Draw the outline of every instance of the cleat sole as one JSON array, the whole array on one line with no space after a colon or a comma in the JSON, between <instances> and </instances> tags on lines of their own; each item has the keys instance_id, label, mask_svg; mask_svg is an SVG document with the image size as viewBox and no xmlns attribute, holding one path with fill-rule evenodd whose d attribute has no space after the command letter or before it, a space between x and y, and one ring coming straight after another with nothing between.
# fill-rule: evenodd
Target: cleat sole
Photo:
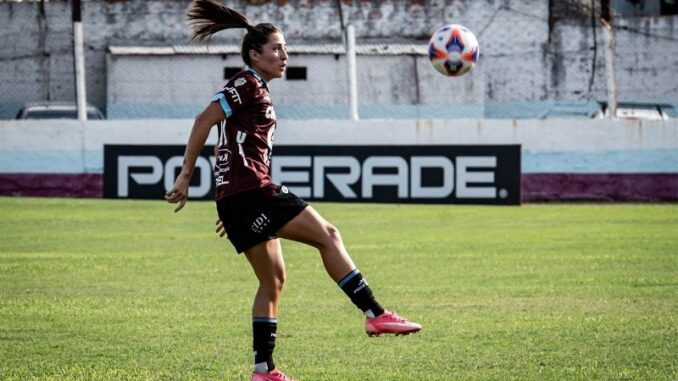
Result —
<instances>
[{"instance_id":1,"label":"cleat sole","mask_svg":"<svg viewBox=\"0 0 678 381\"><path fill-rule=\"evenodd\" d=\"M412 330L414 331L400 332L366 332L366 334L370 337L378 337L383 334L392 334L396 336L403 336L417 333L421 330Z\"/></svg>"},{"instance_id":2,"label":"cleat sole","mask_svg":"<svg viewBox=\"0 0 678 381\"><path fill-rule=\"evenodd\" d=\"M395 336L404 336L416 333L419 331L412 331L408 332L396 333Z\"/></svg>"}]
</instances>

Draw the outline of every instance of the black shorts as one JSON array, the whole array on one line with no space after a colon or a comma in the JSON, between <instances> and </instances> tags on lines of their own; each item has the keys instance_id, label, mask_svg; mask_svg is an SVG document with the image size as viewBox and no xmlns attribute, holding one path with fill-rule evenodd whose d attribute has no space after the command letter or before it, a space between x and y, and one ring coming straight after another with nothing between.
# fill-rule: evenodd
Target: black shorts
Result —
<instances>
[{"instance_id":1,"label":"black shorts","mask_svg":"<svg viewBox=\"0 0 678 381\"><path fill-rule=\"evenodd\" d=\"M277 238L277 232L291 220L304 210L309 204L292 193L284 186L273 186L250 190L220 199L216 201L219 218L223 223L229 239L239 254L264 241Z\"/></svg>"}]
</instances>

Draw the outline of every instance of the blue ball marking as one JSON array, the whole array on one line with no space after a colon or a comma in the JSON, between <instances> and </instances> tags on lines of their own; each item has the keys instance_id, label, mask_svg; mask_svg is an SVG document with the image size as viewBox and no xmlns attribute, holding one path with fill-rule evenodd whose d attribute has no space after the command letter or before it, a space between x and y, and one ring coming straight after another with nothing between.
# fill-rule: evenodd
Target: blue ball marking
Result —
<instances>
[{"instance_id":1,"label":"blue ball marking","mask_svg":"<svg viewBox=\"0 0 678 381\"><path fill-rule=\"evenodd\" d=\"M433 59L436 55L435 49L433 45L431 44L430 43L428 51L429 59Z\"/></svg>"},{"instance_id":2,"label":"blue ball marking","mask_svg":"<svg viewBox=\"0 0 678 381\"><path fill-rule=\"evenodd\" d=\"M465 46L462 41L455 36L453 36L448 42L446 45L446 48L448 52L455 52L460 53L464 50Z\"/></svg>"}]
</instances>

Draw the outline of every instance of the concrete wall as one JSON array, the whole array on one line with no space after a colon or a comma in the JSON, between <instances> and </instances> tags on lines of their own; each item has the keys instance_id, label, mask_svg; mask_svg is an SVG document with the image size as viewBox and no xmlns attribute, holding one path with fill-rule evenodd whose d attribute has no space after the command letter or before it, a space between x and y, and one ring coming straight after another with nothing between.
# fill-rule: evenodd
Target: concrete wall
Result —
<instances>
[{"instance_id":1,"label":"concrete wall","mask_svg":"<svg viewBox=\"0 0 678 381\"><path fill-rule=\"evenodd\" d=\"M543 0L413 1L341 1L345 20L355 25L359 41L417 41L423 45L434 30L447 23L460 22L476 32L481 44L480 65L474 75L471 102L481 96L486 108L505 102L530 102L545 108L550 100L585 102L606 99L606 85L600 28L595 35L588 20L560 20L549 26L548 2ZM39 3L0 3L0 96L0 117L12 117L23 102L41 100L74 100L72 74L70 9L67 1L50 1L41 9ZM105 110L112 80L107 77L106 48L111 45L152 45L188 42L188 28L183 16L190 0L143 0L115 1L93 0L84 2L83 17L87 49L87 88L90 101ZM617 28L618 83L621 101L678 103L678 90L672 77L673 68L678 62L678 28L673 27L678 16L618 19ZM222 3L243 10L252 20L273 22L284 29L289 42L328 40L338 42L341 34L335 2L327 0L269 1L260 6L241 0ZM407 103L411 100L399 98L398 89L406 87L408 83L398 83L399 77L390 75L381 88L363 89L367 99ZM392 69L375 71L369 59L361 63L370 70L368 83L377 83L384 72L391 73ZM337 97L345 93L343 82L331 80L324 92ZM238 42L242 33L233 31L216 35L215 42ZM299 102L298 96L278 97L280 104ZM430 86L447 82L436 76L422 82ZM395 72L410 70L411 61L401 60L402 68ZM324 70L335 73L334 66L328 63ZM540 117L528 112L522 117ZM158 92L155 86L147 92ZM193 70L192 76L202 76ZM202 90L210 93L212 87Z\"/></svg>"},{"instance_id":2,"label":"concrete wall","mask_svg":"<svg viewBox=\"0 0 678 381\"><path fill-rule=\"evenodd\" d=\"M605 200L640 201L678 201L678 121L651 122L598 120L464 120L374 120L355 122L326 120L280 121L276 133L276 145L447 145L522 144L522 191L524 201ZM91 121L83 123L75 121L0 121L0 195L49 195L102 197L103 144L168 145L184 145L193 121L180 119L167 120ZM213 134L207 143L214 143L216 139Z\"/></svg>"}]
</instances>

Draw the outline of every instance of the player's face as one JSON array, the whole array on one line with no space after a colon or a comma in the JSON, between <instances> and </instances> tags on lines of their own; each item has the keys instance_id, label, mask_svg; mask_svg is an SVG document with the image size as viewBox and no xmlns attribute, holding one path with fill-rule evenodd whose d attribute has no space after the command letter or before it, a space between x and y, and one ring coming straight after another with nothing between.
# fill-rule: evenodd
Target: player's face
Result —
<instances>
[{"instance_id":1,"label":"player's face","mask_svg":"<svg viewBox=\"0 0 678 381\"><path fill-rule=\"evenodd\" d=\"M270 35L267 42L262 48L262 52L260 53L253 50L251 52L251 61L254 68L262 77L264 80L269 81L274 78L281 78L284 74L287 63L287 45L283 36L282 33L276 32Z\"/></svg>"}]
</instances>

